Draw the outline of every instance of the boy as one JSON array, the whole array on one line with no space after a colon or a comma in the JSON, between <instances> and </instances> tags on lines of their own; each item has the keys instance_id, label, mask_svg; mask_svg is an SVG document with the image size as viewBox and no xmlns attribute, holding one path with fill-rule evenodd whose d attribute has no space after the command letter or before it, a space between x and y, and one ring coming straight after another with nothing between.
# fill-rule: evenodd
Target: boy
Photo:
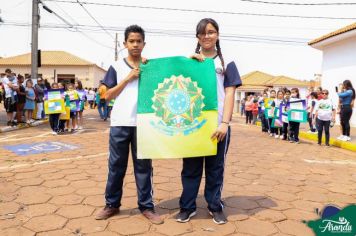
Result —
<instances>
[{"instance_id":1,"label":"boy","mask_svg":"<svg viewBox=\"0 0 356 236\"><path fill-rule=\"evenodd\" d=\"M130 143L138 196L138 201L139 209L143 215L154 224L162 224L163 221L158 214L154 211L152 179L152 164L151 160L145 159L137 159L136 118L137 114L138 80L140 73L139 65L142 60L141 53L145 45L144 41L145 37L144 30L135 24L125 29L125 40L124 45L128 50L128 57L118 61L118 64L110 67L104 79L103 83L110 88L106 93L105 97L106 101L116 99L112 110L109 146L110 155L109 156L109 171L105 194L106 202L105 208L100 211L96 217L97 220L101 220L106 219L118 213L121 201L123 190L123 182L127 167Z\"/></svg>"}]
</instances>

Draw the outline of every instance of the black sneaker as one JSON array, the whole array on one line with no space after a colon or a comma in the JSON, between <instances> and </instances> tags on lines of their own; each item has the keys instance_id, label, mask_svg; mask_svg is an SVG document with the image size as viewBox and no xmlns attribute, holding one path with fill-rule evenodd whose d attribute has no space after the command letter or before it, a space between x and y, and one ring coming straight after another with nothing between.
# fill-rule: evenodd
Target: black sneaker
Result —
<instances>
[{"instance_id":1,"label":"black sneaker","mask_svg":"<svg viewBox=\"0 0 356 236\"><path fill-rule=\"evenodd\" d=\"M222 212L224 211L219 211L213 212L209 211L209 213L213 218L214 223L221 225L219 224L223 224L227 223L227 219L224 213Z\"/></svg>"},{"instance_id":2,"label":"black sneaker","mask_svg":"<svg viewBox=\"0 0 356 236\"><path fill-rule=\"evenodd\" d=\"M15 121L12 121L12 126L17 126L19 124Z\"/></svg>"},{"instance_id":3,"label":"black sneaker","mask_svg":"<svg viewBox=\"0 0 356 236\"><path fill-rule=\"evenodd\" d=\"M12 121L8 121L7 124L7 126L12 126Z\"/></svg>"},{"instance_id":4,"label":"black sneaker","mask_svg":"<svg viewBox=\"0 0 356 236\"><path fill-rule=\"evenodd\" d=\"M196 211L194 210L181 210L176 217L176 221L181 223L185 223L190 221L190 218L196 215Z\"/></svg>"}]
</instances>

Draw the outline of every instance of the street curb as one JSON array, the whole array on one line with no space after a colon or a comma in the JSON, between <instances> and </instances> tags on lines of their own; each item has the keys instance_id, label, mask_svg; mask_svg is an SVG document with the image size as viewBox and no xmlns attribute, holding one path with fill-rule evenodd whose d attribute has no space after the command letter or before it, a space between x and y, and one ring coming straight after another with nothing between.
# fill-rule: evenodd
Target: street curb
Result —
<instances>
[{"instance_id":1,"label":"street curb","mask_svg":"<svg viewBox=\"0 0 356 236\"><path fill-rule=\"evenodd\" d=\"M333 146L348 150L355 152L356 152L356 144L339 140L332 138L330 138L329 143ZM317 134L315 134L304 132L300 132L299 135L299 137L313 141L317 142L318 141ZM257 126L261 126L261 122L257 121L256 124ZM326 143L325 142L325 137L323 136L322 142Z\"/></svg>"},{"instance_id":2,"label":"street curb","mask_svg":"<svg viewBox=\"0 0 356 236\"><path fill-rule=\"evenodd\" d=\"M27 124L21 124L15 127L6 127L0 128L0 133L10 132L11 131L27 128L34 127L44 124L48 123L48 119L44 120L36 121L30 124L31 125Z\"/></svg>"}]
</instances>

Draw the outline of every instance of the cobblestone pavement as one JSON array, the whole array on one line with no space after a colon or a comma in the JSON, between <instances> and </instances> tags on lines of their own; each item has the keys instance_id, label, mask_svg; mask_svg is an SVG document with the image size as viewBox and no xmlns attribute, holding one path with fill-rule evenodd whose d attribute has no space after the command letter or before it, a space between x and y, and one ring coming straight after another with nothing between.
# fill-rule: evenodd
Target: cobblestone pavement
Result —
<instances>
[{"instance_id":1,"label":"cobblestone pavement","mask_svg":"<svg viewBox=\"0 0 356 236\"><path fill-rule=\"evenodd\" d=\"M94 110L86 113L86 124L84 130L70 135L52 136L47 125L7 133L0 136L0 236L12 235L94 235L98 236L125 235L247 235L313 235L312 231L300 221L304 220L317 219L314 208L320 208L329 203L342 207L356 202L356 154L342 149L321 147L311 142L303 142L299 144L292 144L269 137L261 133L258 127L244 125L235 120L232 126L232 138L226 165L223 195L229 222L224 225L215 225L208 214L201 187L198 202L198 214L188 223L183 224L175 222L174 218L178 211L178 199L182 189L180 180L181 160L154 160L154 194L157 211L165 218L165 224L157 226L151 224L140 215L137 209L136 190L131 162L126 174L121 213L105 221L95 221L94 216L104 204L104 191L107 175L108 137L108 123L97 119ZM79 146L79 149L21 156L5 149L4 146L40 142L54 141Z\"/></svg>"}]
</instances>

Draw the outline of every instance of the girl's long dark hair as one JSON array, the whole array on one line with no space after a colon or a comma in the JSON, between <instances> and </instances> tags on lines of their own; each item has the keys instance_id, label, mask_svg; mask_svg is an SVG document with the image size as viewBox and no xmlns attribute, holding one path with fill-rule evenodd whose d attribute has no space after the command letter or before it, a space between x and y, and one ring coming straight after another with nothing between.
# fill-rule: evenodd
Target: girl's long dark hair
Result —
<instances>
[{"instance_id":1,"label":"girl's long dark hair","mask_svg":"<svg viewBox=\"0 0 356 236\"><path fill-rule=\"evenodd\" d=\"M300 98L299 89L297 88L292 88L291 91L292 93L293 91L296 92L298 94L297 97L298 98Z\"/></svg>"},{"instance_id":2,"label":"girl's long dark hair","mask_svg":"<svg viewBox=\"0 0 356 236\"><path fill-rule=\"evenodd\" d=\"M216 30L219 34L219 26L217 22L214 19L210 18L205 18L201 20L200 21L197 25L196 30L196 36L198 39L198 34L204 34L206 26L210 23ZM217 54L219 57L220 58L223 69L224 72L225 70L225 65L221 50L219 38L216 43ZM195 52L196 53L200 53L200 50L201 46L198 41L197 46Z\"/></svg>"},{"instance_id":3,"label":"girl's long dark hair","mask_svg":"<svg viewBox=\"0 0 356 236\"><path fill-rule=\"evenodd\" d=\"M350 80L345 80L343 83L343 87L347 90L351 90L353 91L352 100L354 100L356 95L355 94L355 89L354 89Z\"/></svg>"}]
</instances>

